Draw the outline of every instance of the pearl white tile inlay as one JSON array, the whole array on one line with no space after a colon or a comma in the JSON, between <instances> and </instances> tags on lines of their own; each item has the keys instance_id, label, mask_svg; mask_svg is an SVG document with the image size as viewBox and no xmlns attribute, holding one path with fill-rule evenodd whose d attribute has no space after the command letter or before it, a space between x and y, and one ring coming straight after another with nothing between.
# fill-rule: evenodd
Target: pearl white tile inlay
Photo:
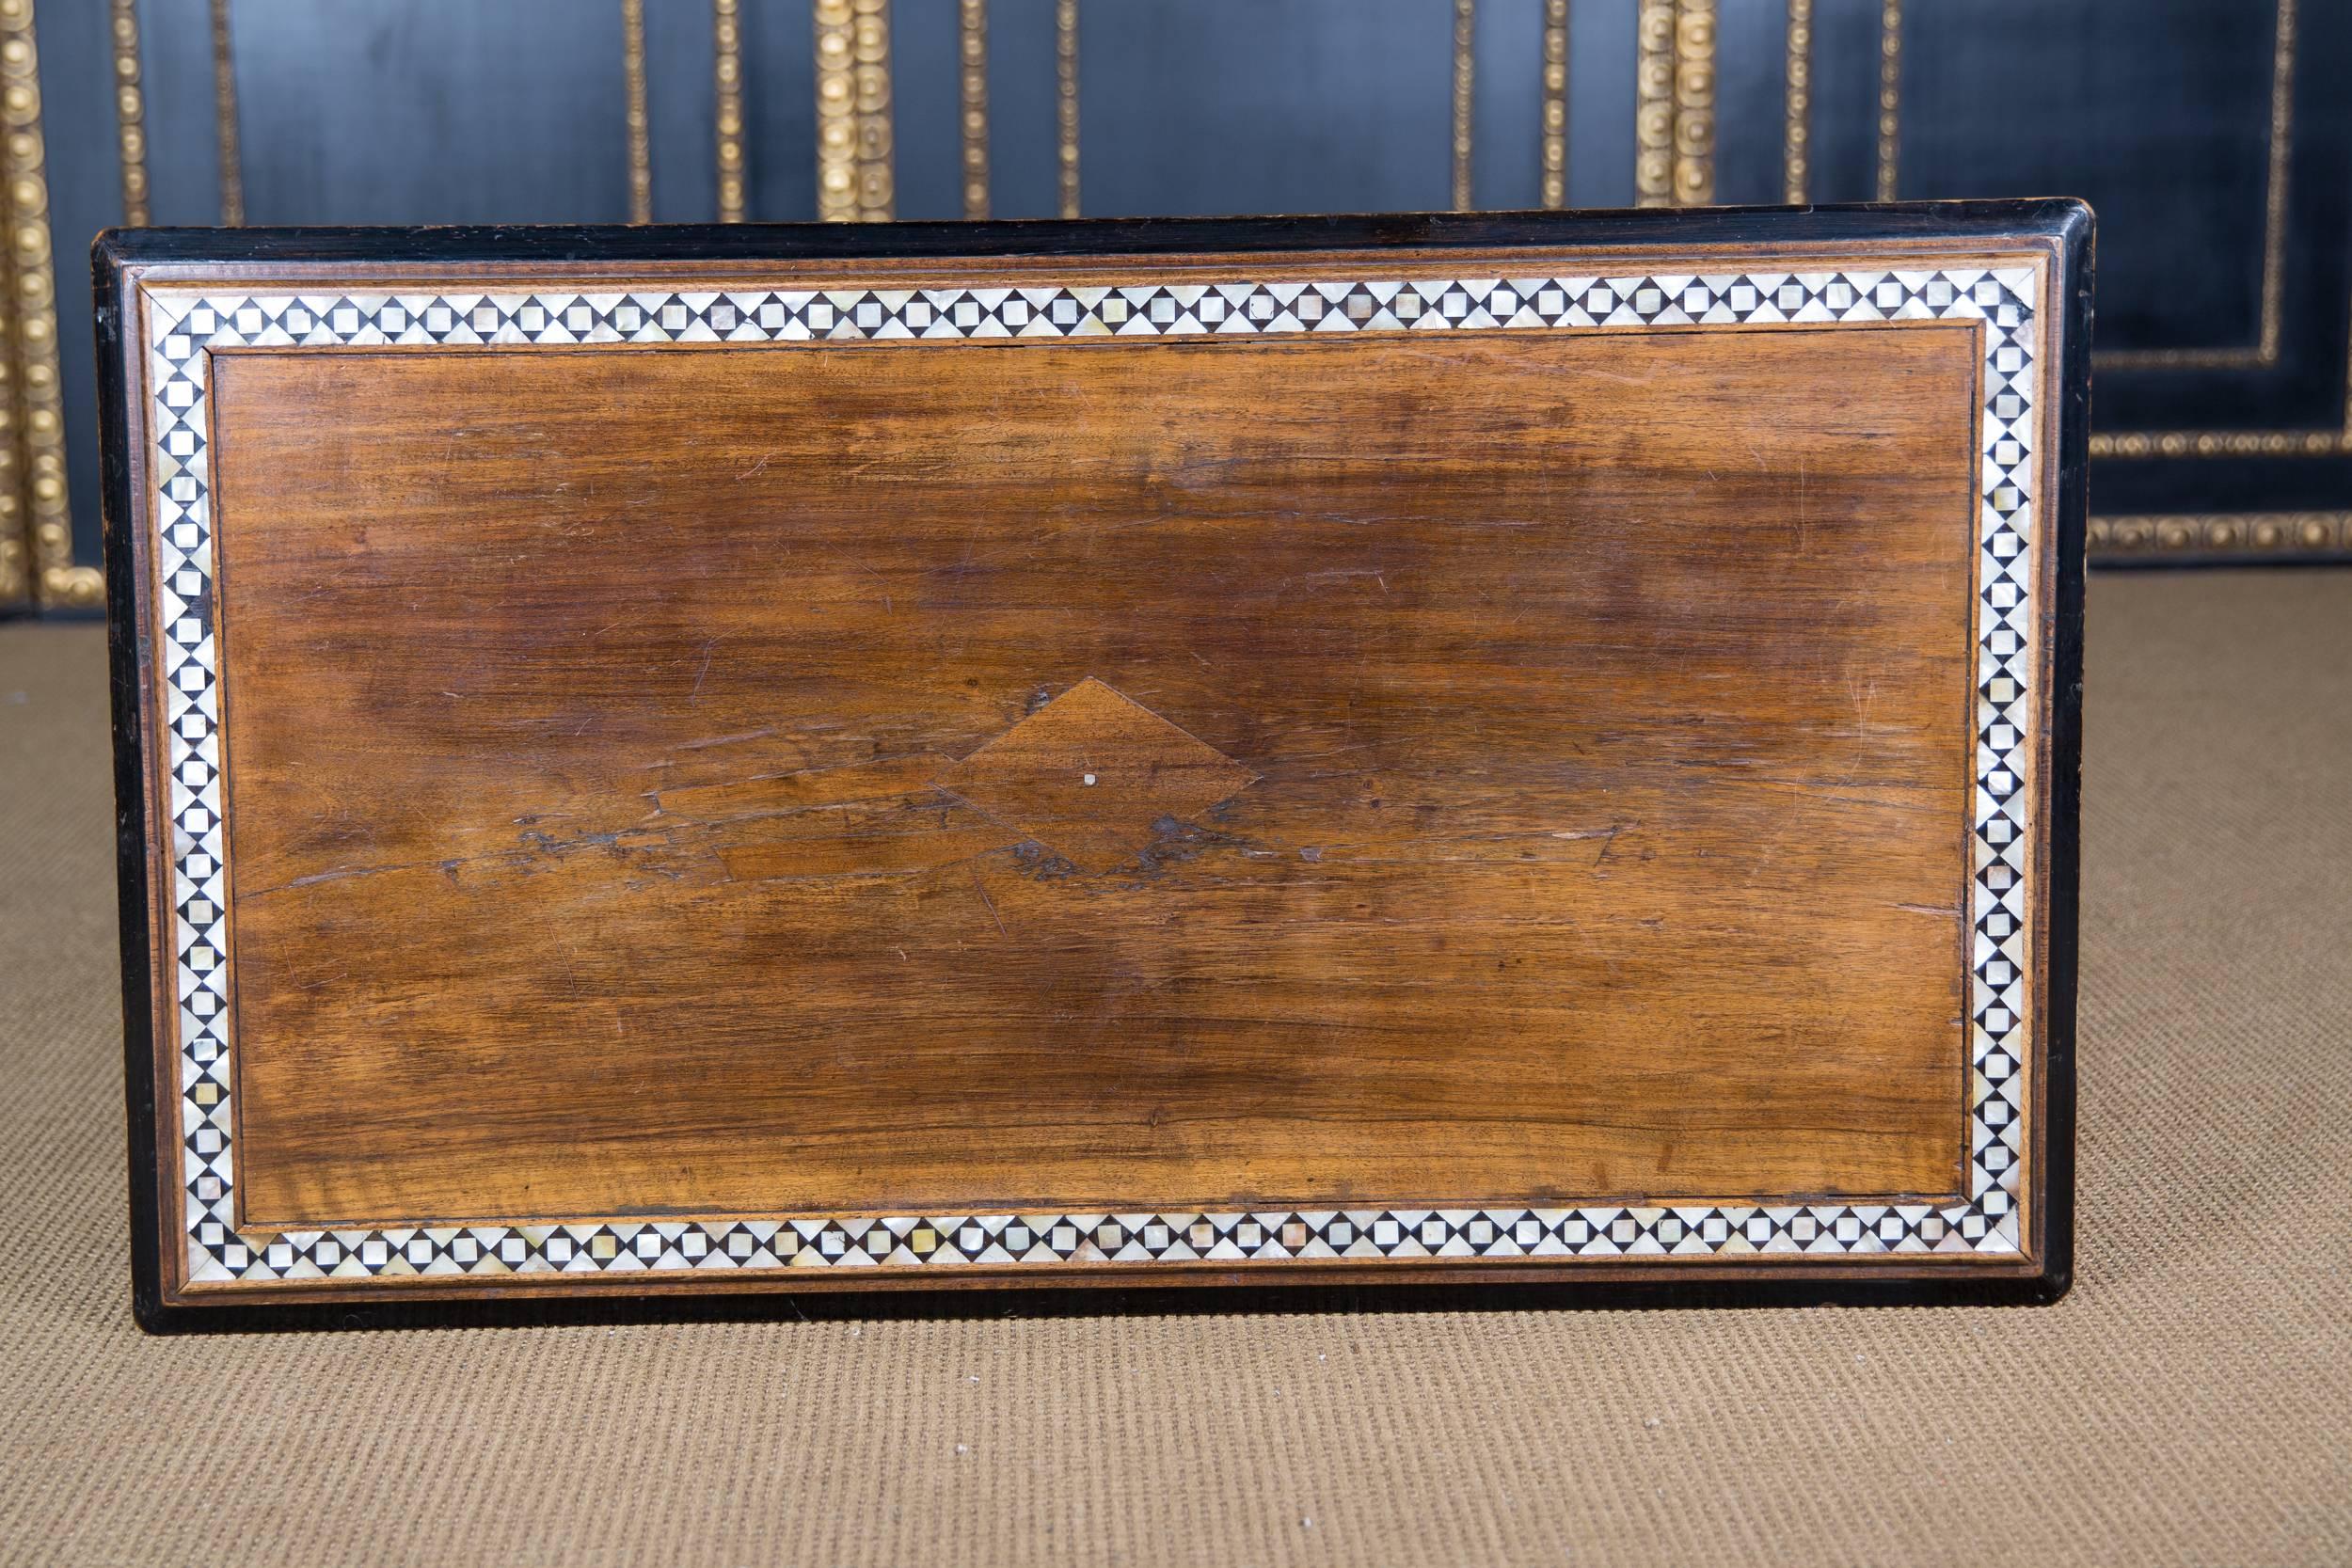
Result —
<instances>
[{"instance_id":1,"label":"pearl white tile inlay","mask_svg":"<svg viewBox=\"0 0 2352 1568\"><path fill-rule=\"evenodd\" d=\"M183 1191L190 1282L266 1282L409 1275L602 1274L1353 1259L2017 1255L2020 1154L2027 1144L2026 889L2034 867L2026 775L2037 740L2033 625L2039 361L2031 267L1951 265L1922 270L1763 270L1701 275L1348 277L1323 281L1125 281L1099 286L665 290L259 294L156 287L143 292L150 372L148 445L171 845L167 879L174 944ZM1979 521L1970 1115L1966 1198L1957 1204L1734 1204L1704 1197L1645 1205L1427 1207L1400 1193L1394 1204L1346 1210L755 1217L655 1223L594 1215L557 1225L242 1234L233 1226L232 1035L227 1011L223 795L208 442L209 355L213 348L825 342L927 343L991 339L1242 337L1305 333L1642 331L1682 325L1864 325L1918 318L1982 323L1985 354Z\"/></svg>"}]
</instances>

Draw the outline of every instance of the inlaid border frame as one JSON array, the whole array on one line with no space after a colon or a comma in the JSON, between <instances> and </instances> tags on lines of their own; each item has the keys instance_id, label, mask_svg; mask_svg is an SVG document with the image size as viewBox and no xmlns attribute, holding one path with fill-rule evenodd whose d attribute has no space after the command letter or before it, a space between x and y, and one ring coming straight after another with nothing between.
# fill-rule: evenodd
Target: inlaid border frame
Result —
<instances>
[{"instance_id":1,"label":"inlaid border frame","mask_svg":"<svg viewBox=\"0 0 2352 1568\"><path fill-rule=\"evenodd\" d=\"M875 1310L874 1285L904 1281L921 1287L1118 1285L1122 1302L1168 1300L1157 1285L1241 1284L1255 1303L1328 1302L1331 1283L1398 1305L1685 1301L2054 1300L2071 1279L2074 879L2090 243L2088 211L2067 202L1994 202L1775 213L1734 209L1583 215L1530 214L1347 219L644 230L150 231L102 237L96 255L120 848L135 1311L150 1329L305 1322L391 1322L703 1311L660 1292L866 1289L857 1310ZM1865 1258L1836 1247L1730 1263L1712 1251L1648 1260L1470 1257L1392 1256L1356 1269L1296 1254L1243 1259L1231 1227L1187 1259L1121 1268L1071 1257L1022 1264L961 1257L946 1269L889 1247L900 1269L774 1268L764 1273L595 1272L552 1283L546 1275L457 1275L463 1300L419 1303L436 1274L216 1285L191 1279L174 1201L183 1155L170 900L157 896L171 870L148 827L169 822L170 759L157 756L166 651L156 612L158 479L144 440L149 375L144 292L189 285L283 298L329 292L414 294L423 285L528 297L500 284L534 277L580 293L656 288L709 296L753 273L763 290L854 279L859 262L930 268L949 277L1021 270L1065 279L1096 268L1134 284L1136 272L1303 276L1319 256L1362 278L1392 263L1401 272L1489 279L1544 271L1509 252L1534 249L1560 272L1682 277L1750 270L1916 272L1999 263L2031 271L2041 323L2028 483L2039 511L2028 540L2032 594L2020 614L2036 705L2026 766L2039 829L2026 835L2034 879L2029 1012L2040 1020L2023 1101L2029 1188L2019 1245L1997 1255L1909 1251ZM1677 1252L1659 1241L1681 1221L1669 1207L1641 1212L1629 1251ZM1025 1295L1030 1307L1104 1300L1092 1291ZM1448 1243L1462 1243L1474 1215L1438 1215ZM1227 1310L1235 1297L1176 1291L1173 1298ZM455 1231L427 1246L447 1266Z\"/></svg>"}]
</instances>

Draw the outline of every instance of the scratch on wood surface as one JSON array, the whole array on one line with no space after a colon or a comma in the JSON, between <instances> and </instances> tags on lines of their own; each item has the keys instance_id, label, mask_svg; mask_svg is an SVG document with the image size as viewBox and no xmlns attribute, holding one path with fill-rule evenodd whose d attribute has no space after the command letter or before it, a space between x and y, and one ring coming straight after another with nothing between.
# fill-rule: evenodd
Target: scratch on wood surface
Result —
<instances>
[{"instance_id":1,"label":"scratch on wood surface","mask_svg":"<svg viewBox=\"0 0 2352 1568\"><path fill-rule=\"evenodd\" d=\"M1807 472L1805 457L1800 452L1797 459L1796 471L1795 542L1795 553L1800 556L1806 554L1810 546L1810 521L1807 490Z\"/></svg>"},{"instance_id":2,"label":"scratch on wood surface","mask_svg":"<svg viewBox=\"0 0 2352 1568\"><path fill-rule=\"evenodd\" d=\"M1009 934L995 905L980 879L977 871L972 874L972 884L1002 935L1009 939Z\"/></svg>"},{"instance_id":3,"label":"scratch on wood surface","mask_svg":"<svg viewBox=\"0 0 2352 1568\"><path fill-rule=\"evenodd\" d=\"M308 886L358 877L366 877L400 867L340 867L294 879L280 886L288 889ZM248 897L278 890L274 888L259 890Z\"/></svg>"},{"instance_id":4,"label":"scratch on wood surface","mask_svg":"<svg viewBox=\"0 0 2352 1568\"><path fill-rule=\"evenodd\" d=\"M703 658L690 698L690 706L699 705L703 686L715 655L715 650L721 639L714 638L706 642L703 653Z\"/></svg>"},{"instance_id":5,"label":"scratch on wood surface","mask_svg":"<svg viewBox=\"0 0 2352 1568\"><path fill-rule=\"evenodd\" d=\"M369 865L344 865L241 893L243 898L255 898L318 884L431 868L453 878L461 868L503 863L511 867L526 868L538 858L560 856L585 849L630 850L676 847L677 833L668 829L629 829L562 838L531 830L519 834L519 847L453 857L441 857ZM537 816L514 819L518 823L542 820Z\"/></svg>"},{"instance_id":6,"label":"scratch on wood surface","mask_svg":"<svg viewBox=\"0 0 2352 1568\"><path fill-rule=\"evenodd\" d=\"M766 737L775 733L773 726L764 726L757 729L706 738L681 742L674 749L681 751L694 751ZM647 765L651 767L671 766L665 762Z\"/></svg>"},{"instance_id":7,"label":"scratch on wood surface","mask_svg":"<svg viewBox=\"0 0 2352 1568\"><path fill-rule=\"evenodd\" d=\"M1603 830L1580 830L1557 832L1549 835L1556 839L1574 841L1586 840L1598 840L1600 844L1599 851L1593 864L1597 868L1610 860L1617 838L1627 828L1637 824L1618 822Z\"/></svg>"}]
</instances>

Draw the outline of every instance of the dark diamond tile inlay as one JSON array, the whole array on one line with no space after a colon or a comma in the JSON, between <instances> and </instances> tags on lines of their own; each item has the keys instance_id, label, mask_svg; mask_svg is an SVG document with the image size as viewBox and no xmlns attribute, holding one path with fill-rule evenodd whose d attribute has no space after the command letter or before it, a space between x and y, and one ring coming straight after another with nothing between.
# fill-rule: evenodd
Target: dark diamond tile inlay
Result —
<instances>
[{"instance_id":1,"label":"dark diamond tile inlay","mask_svg":"<svg viewBox=\"0 0 2352 1568\"><path fill-rule=\"evenodd\" d=\"M941 775L936 784L992 817L1028 835L1089 873L1109 871L1134 862L1160 837L1164 821L1188 821L1253 784L1259 775L1091 676L1044 705Z\"/></svg>"}]
</instances>

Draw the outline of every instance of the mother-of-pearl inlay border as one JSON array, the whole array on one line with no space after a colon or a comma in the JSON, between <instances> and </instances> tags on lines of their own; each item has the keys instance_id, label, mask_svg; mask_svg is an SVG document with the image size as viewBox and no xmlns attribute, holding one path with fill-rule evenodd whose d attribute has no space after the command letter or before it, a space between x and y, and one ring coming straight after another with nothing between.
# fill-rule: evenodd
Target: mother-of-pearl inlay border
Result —
<instances>
[{"instance_id":1,"label":"mother-of-pearl inlay border","mask_svg":"<svg viewBox=\"0 0 2352 1568\"><path fill-rule=\"evenodd\" d=\"M1917 270L1757 268L1736 273L1594 276L1515 268L1511 276L1200 281L1197 275L1090 285L780 288L254 293L162 286L142 289L150 381L147 444L170 847L164 888L168 897L187 1281L198 1285L426 1275L586 1275L1301 1260L1776 1256L1860 1259L1928 1254L2020 1256L2018 1190L2029 1113L2027 882L2034 874L2028 775L2035 746L2034 504L2040 429L2034 269L1952 263ZM1426 1207L1406 1200L1375 1208L856 1216L817 1214L653 1222L610 1216L538 1225L241 1233L234 1219L232 1032L226 1001L224 797L208 448L209 351L221 348L830 342L924 343L993 339L1211 338L1398 331L1514 332L1885 323L1899 319L1982 323L1977 638L1967 1190L1960 1203L1740 1204L1697 1198L1636 1205Z\"/></svg>"}]
</instances>

